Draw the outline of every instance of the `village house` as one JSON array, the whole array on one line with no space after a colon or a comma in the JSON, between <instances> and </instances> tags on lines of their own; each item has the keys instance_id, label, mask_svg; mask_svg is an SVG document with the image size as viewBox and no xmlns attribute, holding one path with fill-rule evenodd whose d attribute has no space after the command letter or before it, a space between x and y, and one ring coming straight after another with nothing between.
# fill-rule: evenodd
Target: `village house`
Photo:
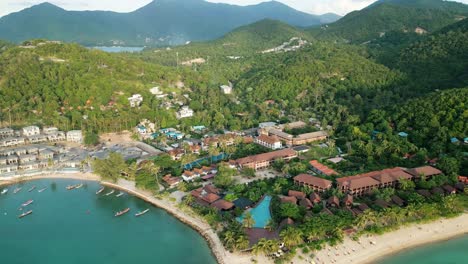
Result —
<instances>
[{"instance_id":1,"label":"village house","mask_svg":"<svg viewBox=\"0 0 468 264\"><path fill-rule=\"evenodd\" d=\"M168 151L169 156L174 160L180 160L185 153L183 149L177 148L175 149L171 149L173 150Z\"/></svg>"},{"instance_id":2,"label":"village house","mask_svg":"<svg viewBox=\"0 0 468 264\"><path fill-rule=\"evenodd\" d=\"M14 136L15 132L13 129L9 128L1 128L0 131L0 138L3 138L10 137Z\"/></svg>"},{"instance_id":3,"label":"village house","mask_svg":"<svg viewBox=\"0 0 468 264\"><path fill-rule=\"evenodd\" d=\"M332 182L328 180L310 175L308 174L301 174L293 178L295 184L301 186L305 186L310 188L318 192L323 192L330 189L332 186Z\"/></svg>"},{"instance_id":4,"label":"village house","mask_svg":"<svg viewBox=\"0 0 468 264\"><path fill-rule=\"evenodd\" d=\"M177 119L187 118L189 117L193 117L194 113L194 111L187 106L182 106L182 107L176 114Z\"/></svg>"},{"instance_id":5,"label":"village house","mask_svg":"<svg viewBox=\"0 0 468 264\"><path fill-rule=\"evenodd\" d=\"M21 137L8 137L10 138L5 138L0 140L0 147L12 147L20 145L24 145L26 141L25 142L25 138Z\"/></svg>"},{"instance_id":6,"label":"village house","mask_svg":"<svg viewBox=\"0 0 468 264\"><path fill-rule=\"evenodd\" d=\"M66 139L66 134L64 132L60 131L56 132L58 133L48 134L47 137L48 141L52 142L65 141Z\"/></svg>"},{"instance_id":7,"label":"village house","mask_svg":"<svg viewBox=\"0 0 468 264\"><path fill-rule=\"evenodd\" d=\"M313 204L319 204L321 202L321 198L319 194L315 192L314 192L310 194L309 199Z\"/></svg>"},{"instance_id":8,"label":"village house","mask_svg":"<svg viewBox=\"0 0 468 264\"><path fill-rule=\"evenodd\" d=\"M35 136L33 135L38 135L40 134L40 130L39 127L35 126L29 126L27 127L23 127L21 131L21 134L26 137Z\"/></svg>"},{"instance_id":9,"label":"village house","mask_svg":"<svg viewBox=\"0 0 468 264\"><path fill-rule=\"evenodd\" d=\"M16 165L0 165L0 174L15 172L18 170L18 166Z\"/></svg>"},{"instance_id":10,"label":"village house","mask_svg":"<svg viewBox=\"0 0 468 264\"><path fill-rule=\"evenodd\" d=\"M275 160L280 159L285 160L283 161L288 161L297 157L297 155L295 151L291 149L282 149L284 150L279 150L267 153L250 156L236 160L237 163L240 168L251 168L257 170L268 168Z\"/></svg>"},{"instance_id":11,"label":"village house","mask_svg":"<svg viewBox=\"0 0 468 264\"><path fill-rule=\"evenodd\" d=\"M54 127L44 127L42 130L43 134L49 135L47 134L53 134L58 133L58 128Z\"/></svg>"},{"instance_id":12,"label":"village house","mask_svg":"<svg viewBox=\"0 0 468 264\"><path fill-rule=\"evenodd\" d=\"M44 143L48 141L48 139L47 135L38 134L40 135L36 135L28 136L27 139L28 143L33 144Z\"/></svg>"},{"instance_id":13,"label":"village house","mask_svg":"<svg viewBox=\"0 0 468 264\"><path fill-rule=\"evenodd\" d=\"M204 206L210 206L219 210L220 211L226 211L232 209L234 206L234 204L225 200L221 199L220 194L221 194L220 190L215 187L212 185L206 185L206 186L198 188L198 189L192 191L191 194L195 199L198 204Z\"/></svg>"},{"instance_id":14,"label":"village house","mask_svg":"<svg viewBox=\"0 0 468 264\"><path fill-rule=\"evenodd\" d=\"M178 177L173 177L173 176L169 174L167 175L166 175L162 178L165 183L170 187L168 188L173 188L177 186L181 181L182 180Z\"/></svg>"},{"instance_id":15,"label":"village house","mask_svg":"<svg viewBox=\"0 0 468 264\"><path fill-rule=\"evenodd\" d=\"M143 101L143 99L142 95L138 94L133 94L135 95L131 95L133 96L128 98L128 99L130 106L130 107L134 108L135 107L139 107Z\"/></svg>"},{"instance_id":16,"label":"village house","mask_svg":"<svg viewBox=\"0 0 468 264\"><path fill-rule=\"evenodd\" d=\"M183 172L182 177L185 182L189 182L193 181L201 176L200 173L197 173L193 171L189 171L187 170Z\"/></svg>"},{"instance_id":17,"label":"village house","mask_svg":"<svg viewBox=\"0 0 468 264\"><path fill-rule=\"evenodd\" d=\"M221 85L220 87L221 91L225 94L231 94L232 92L232 85L230 82L229 85Z\"/></svg>"},{"instance_id":18,"label":"village house","mask_svg":"<svg viewBox=\"0 0 468 264\"><path fill-rule=\"evenodd\" d=\"M282 144L278 137L274 136L270 136L264 135L263 134L255 138L255 143L274 150L283 148L282 147Z\"/></svg>"},{"instance_id":19,"label":"village house","mask_svg":"<svg viewBox=\"0 0 468 264\"><path fill-rule=\"evenodd\" d=\"M67 139L67 141L72 142L74 142L81 143L83 139L82 131L80 130L70 130L72 131L68 131L66 135Z\"/></svg>"}]
</instances>

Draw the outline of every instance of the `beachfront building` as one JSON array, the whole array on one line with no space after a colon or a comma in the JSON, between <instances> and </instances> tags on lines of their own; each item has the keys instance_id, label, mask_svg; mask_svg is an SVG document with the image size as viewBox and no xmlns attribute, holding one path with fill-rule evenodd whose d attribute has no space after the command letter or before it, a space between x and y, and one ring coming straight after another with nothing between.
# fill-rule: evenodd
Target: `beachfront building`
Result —
<instances>
[{"instance_id":1,"label":"beachfront building","mask_svg":"<svg viewBox=\"0 0 468 264\"><path fill-rule=\"evenodd\" d=\"M332 186L332 182L328 180L310 175L308 174L301 174L293 178L295 184L300 186L304 186L312 189L315 191L319 192L323 192L328 190L333 187Z\"/></svg>"},{"instance_id":2,"label":"beachfront building","mask_svg":"<svg viewBox=\"0 0 468 264\"><path fill-rule=\"evenodd\" d=\"M3 138L10 137L14 136L15 131L13 129L9 128L1 128L0 131L0 138Z\"/></svg>"},{"instance_id":3,"label":"beachfront building","mask_svg":"<svg viewBox=\"0 0 468 264\"><path fill-rule=\"evenodd\" d=\"M283 148L282 147L282 144L280 140L276 136L272 136L264 135L262 134L255 139L255 143L274 150Z\"/></svg>"},{"instance_id":4,"label":"beachfront building","mask_svg":"<svg viewBox=\"0 0 468 264\"><path fill-rule=\"evenodd\" d=\"M353 195L358 196L370 193L374 189L384 188L391 187L395 187L399 183L400 179L405 179L409 180L413 179L413 176L405 171L404 169L399 167L394 168L381 170L379 171L374 171L362 174L347 177L339 178L337 180L338 189L339 189L344 193L348 193Z\"/></svg>"},{"instance_id":5,"label":"beachfront building","mask_svg":"<svg viewBox=\"0 0 468 264\"><path fill-rule=\"evenodd\" d=\"M194 115L194 111L187 106L183 106L176 114L177 119L179 119L191 117Z\"/></svg>"},{"instance_id":6,"label":"beachfront building","mask_svg":"<svg viewBox=\"0 0 468 264\"><path fill-rule=\"evenodd\" d=\"M257 170L268 168L275 160L280 159L286 161L290 160L297 157L297 153L293 150L288 148L288 149L279 150L267 153L250 156L236 160L237 163L240 168L251 168Z\"/></svg>"},{"instance_id":7,"label":"beachfront building","mask_svg":"<svg viewBox=\"0 0 468 264\"><path fill-rule=\"evenodd\" d=\"M38 135L40 134L40 130L39 127L35 126L29 126L27 127L23 127L21 131L22 135L27 137L31 136Z\"/></svg>"},{"instance_id":8,"label":"beachfront building","mask_svg":"<svg viewBox=\"0 0 468 264\"><path fill-rule=\"evenodd\" d=\"M59 132L58 128L54 127L44 127L42 130L43 134L49 135L50 134L55 134Z\"/></svg>"},{"instance_id":9,"label":"beachfront building","mask_svg":"<svg viewBox=\"0 0 468 264\"><path fill-rule=\"evenodd\" d=\"M135 107L139 107L143 101L143 99L142 95L138 94L134 94L133 96L128 98L128 99L130 106L130 107L134 108Z\"/></svg>"},{"instance_id":10,"label":"beachfront building","mask_svg":"<svg viewBox=\"0 0 468 264\"><path fill-rule=\"evenodd\" d=\"M14 146L23 145L26 143L25 138L21 137L9 137L0 140L0 147L10 147Z\"/></svg>"},{"instance_id":11,"label":"beachfront building","mask_svg":"<svg viewBox=\"0 0 468 264\"><path fill-rule=\"evenodd\" d=\"M82 131L80 130L70 130L72 131L68 131L66 135L67 139L67 141L72 142L74 142L81 143L83 139Z\"/></svg>"}]
</instances>

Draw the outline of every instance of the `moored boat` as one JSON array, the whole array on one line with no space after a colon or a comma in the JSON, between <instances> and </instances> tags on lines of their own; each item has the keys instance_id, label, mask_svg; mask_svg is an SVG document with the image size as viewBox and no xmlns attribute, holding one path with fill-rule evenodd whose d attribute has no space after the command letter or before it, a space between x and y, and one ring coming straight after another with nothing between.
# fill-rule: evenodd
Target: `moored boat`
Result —
<instances>
[{"instance_id":1,"label":"moored boat","mask_svg":"<svg viewBox=\"0 0 468 264\"><path fill-rule=\"evenodd\" d=\"M149 209L145 209L147 210L141 211L135 214L136 217L138 217L145 214L149 211Z\"/></svg>"},{"instance_id":2,"label":"moored boat","mask_svg":"<svg viewBox=\"0 0 468 264\"><path fill-rule=\"evenodd\" d=\"M8 191L8 189L4 189L1 191L1 195L3 195L7 193Z\"/></svg>"},{"instance_id":3,"label":"moored boat","mask_svg":"<svg viewBox=\"0 0 468 264\"><path fill-rule=\"evenodd\" d=\"M30 210L26 212L25 212L18 216L18 218L22 218L28 215L32 214L32 212L34 211Z\"/></svg>"},{"instance_id":4,"label":"moored boat","mask_svg":"<svg viewBox=\"0 0 468 264\"><path fill-rule=\"evenodd\" d=\"M47 189L47 187L43 188L37 191L40 193L41 193Z\"/></svg>"},{"instance_id":5,"label":"moored boat","mask_svg":"<svg viewBox=\"0 0 468 264\"><path fill-rule=\"evenodd\" d=\"M95 193L98 194L99 194L103 192L105 188L106 187L102 187Z\"/></svg>"},{"instance_id":6,"label":"moored boat","mask_svg":"<svg viewBox=\"0 0 468 264\"><path fill-rule=\"evenodd\" d=\"M28 201L22 204L22 205L20 206L25 207L33 203L35 201L33 200L28 200Z\"/></svg>"},{"instance_id":7,"label":"moored boat","mask_svg":"<svg viewBox=\"0 0 468 264\"><path fill-rule=\"evenodd\" d=\"M115 191L116 190L112 190L106 194L104 195L108 196L114 193Z\"/></svg>"},{"instance_id":8,"label":"moored boat","mask_svg":"<svg viewBox=\"0 0 468 264\"><path fill-rule=\"evenodd\" d=\"M79 188L83 187L83 184L81 183L77 185L75 185L75 189L79 189Z\"/></svg>"},{"instance_id":9,"label":"moored boat","mask_svg":"<svg viewBox=\"0 0 468 264\"><path fill-rule=\"evenodd\" d=\"M69 185L65 188L68 190L72 190L76 188L76 186L74 185Z\"/></svg>"},{"instance_id":10,"label":"moored boat","mask_svg":"<svg viewBox=\"0 0 468 264\"><path fill-rule=\"evenodd\" d=\"M120 197L124 195L123 191L122 193L121 191L120 193L116 195L116 197Z\"/></svg>"},{"instance_id":11,"label":"moored boat","mask_svg":"<svg viewBox=\"0 0 468 264\"><path fill-rule=\"evenodd\" d=\"M19 187L15 189L13 193L15 194L19 192L20 190L21 192L21 189L23 188Z\"/></svg>"},{"instance_id":12,"label":"moored boat","mask_svg":"<svg viewBox=\"0 0 468 264\"><path fill-rule=\"evenodd\" d=\"M36 186L35 185L31 187L28 191L28 192L32 192L35 188L36 190Z\"/></svg>"},{"instance_id":13,"label":"moored boat","mask_svg":"<svg viewBox=\"0 0 468 264\"><path fill-rule=\"evenodd\" d=\"M123 210L116 213L115 216L116 217L121 216L129 212L130 210L130 208L127 208Z\"/></svg>"}]
</instances>

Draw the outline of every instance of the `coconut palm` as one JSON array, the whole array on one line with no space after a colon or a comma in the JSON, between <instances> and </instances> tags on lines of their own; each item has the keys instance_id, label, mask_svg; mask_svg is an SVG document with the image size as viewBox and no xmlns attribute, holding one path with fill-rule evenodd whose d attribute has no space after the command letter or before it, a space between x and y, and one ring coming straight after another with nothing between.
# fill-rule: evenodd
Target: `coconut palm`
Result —
<instances>
[{"instance_id":1,"label":"coconut palm","mask_svg":"<svg viewBox=\"0 0 468 264\"><path fill-rule=\"evenodd\" d=\"M247 228L252 228L255 224L255 220L253 218L252 214L250 212L246 212L246 213L243 220L243 226Z\"/></svg>"},{"instance_id":2,"label":"coconut palm","mask_svg":"<svg viewBox=\"0 0 468 264\"><path fill-rule=\"evenodd\" d=\"M266 224L265 229L269 230L267 231L272 231L276 229L277 225L276 226L275 220L274 222L271 218L267 223L267 226Z\"/></svg>"},{"instance_id":3,"label":"coconut palm","mask_svg":"<svg viewBox=\"0 0 468 264\"><path fill-rule=\"evenodd\" d=\"M224 239L223 240L226 247L231 249L232 247L233 249L236 243L236 240L235 233L231 231L226 231L224 235Z\"/></svg>"},{"instance_id":4,"label":"coconut palm","mask_svg":"<svg viewBox=\"0 0 468 264\"><path fill-rule=\"evenodd\" d=\"M238 250L243 250L249 247L249 241L245 235L240 235L236 240L234 248Z\"/></svg>"},{"instance_id":5,"label":"coconut palm","mask_svg":"<svg viewBox=\"0 0 468 264\"><path fill-rule=\"evenodd\" d=\"M303 242L302 235L302 231L299 229L293 227L289 227L280 232L280 237L285 244L286 246L291 247L295 246Z\"/></svg>"}]
</instances>

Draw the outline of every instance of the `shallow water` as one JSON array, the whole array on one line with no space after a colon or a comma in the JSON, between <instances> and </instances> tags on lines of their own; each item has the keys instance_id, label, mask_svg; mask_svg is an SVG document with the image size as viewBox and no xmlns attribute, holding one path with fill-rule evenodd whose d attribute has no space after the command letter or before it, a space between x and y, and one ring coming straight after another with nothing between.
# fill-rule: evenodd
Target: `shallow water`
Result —
<instances>
[{"instance_id":1,"label":"shallow water","mask_svg":"<svg viewBox=\"0 0 468 264\"><path fill-rule=\"evenodd\" d=\"M128 194L115 198L119 191L109 196L104 195L111 190L108 188L98 196L94 193L101 187L95 182L84 182L85 186L80 189L69 191L65 189L66 185L80 183L74 180L39 180L23 184L20 192L13 194L13 190L19 185L9 186L9 193L0 196L0 247L1 263L16 264L32 263L36 264L75 263L127 263L201 263L212 264L216 263L206 242L198 233L164 211ZM18 215L22 213L17 209L30 198L35 202L26 208L33 210L33 214L18 220ZM127 208L132 208L129 213L120 217L114 217L115 212ZM134 214L150 207L149 213L137 218ZM28 192L29 188L34 185L38 186L34 191ZM37 191L44 187L49 187L43 193Z\"/></svg>"},{"instance_id":2,"label":"shallow water","mask_svg":"<svg viewBox=\"0 0 468 264\"><path fill-rule=\"evenodd\" d=\"M466 235L455 239L428 245L407 250L376 262L379 264L421 264L464 264L468 263L468 235Z\"/></svg>"}]
</instances>

